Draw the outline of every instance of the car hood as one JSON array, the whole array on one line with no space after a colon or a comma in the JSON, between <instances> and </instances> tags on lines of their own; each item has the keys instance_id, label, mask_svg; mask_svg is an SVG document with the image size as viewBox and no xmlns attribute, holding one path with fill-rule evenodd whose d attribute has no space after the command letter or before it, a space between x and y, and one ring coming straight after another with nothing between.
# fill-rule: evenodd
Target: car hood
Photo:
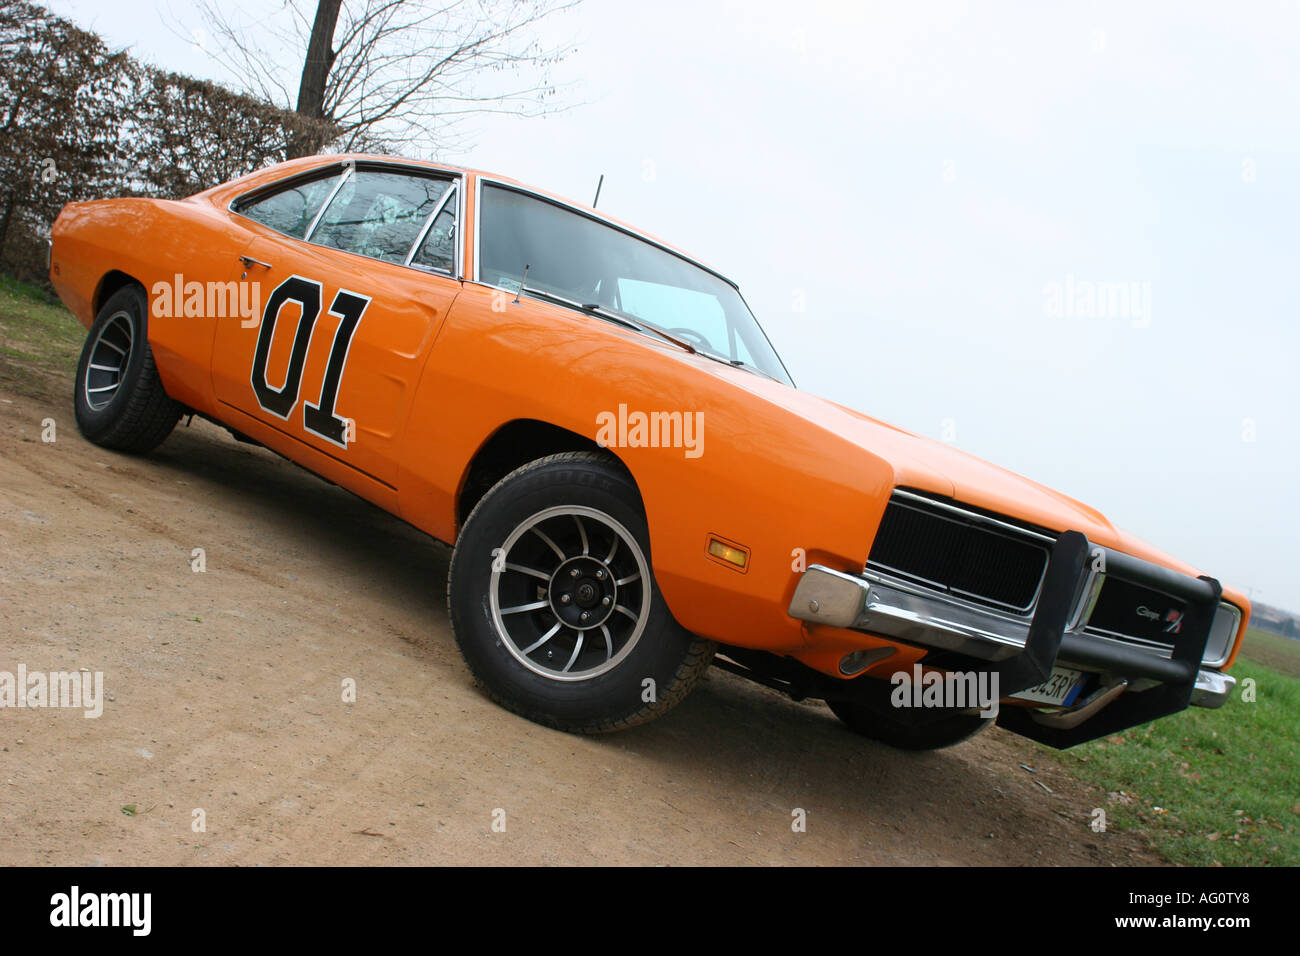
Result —
<instances>
[{"instance_id":1,"label":"car hood","mask_svg":"<svg viewBox=\"0 0 1300 956\"><path fill-rule=\"evenodd\" d=\"M1056 532L1071 530L1082 532L1093 542L1196 576L1202 572L1113 525L1101 512L1073 498L937 440L912 433L832 401L749 372L716 364L715 373L759 398L798 416L801 422L848 441L885 463L893 472L895 485L938 494Z\"/></svg>"}]
</instances>

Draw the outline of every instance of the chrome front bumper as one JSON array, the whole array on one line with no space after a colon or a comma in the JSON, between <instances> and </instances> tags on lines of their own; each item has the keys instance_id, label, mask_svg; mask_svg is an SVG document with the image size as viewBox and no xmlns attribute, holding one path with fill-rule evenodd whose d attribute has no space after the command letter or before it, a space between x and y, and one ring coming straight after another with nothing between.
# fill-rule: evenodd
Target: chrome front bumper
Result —
<instances>
[{"instance_id":1,"label":"chrome front bumper","mask_svg":"<svg viewBox=\"0 0 1300 956\"><path fill-rule=\"evenodd\" d=\"M1236 678L1231 675L1212 670L1202 669L1198 671L1190 702L1192 706L1214 709L1220 707L1226 702L1237 682Z\"/></svg>"},{"instance_id":2,"label":"chrome front bumper","mask_svg":"<svg viewBox=\"0 0 1300 956\"><path fill-rule=\"evenodd\" d=\"M907 589L905 585L887 582L869 572L857 577L816 564L802 574L788 612L794 617L809 622L865 631L919 645L955 651L986 661L1001 661L1021 653L1028 639L1029 623L978 606Z\"/></svg>"},{"instance_id":3,"label":"chrome front bumper","mask_svg":"<svg viewBox=\"0 0 1300 956\"><path fill-rule=\"evenodd\" d=\"M998 667L1024 653L1029 642L1032 620L939 594L867 571L857 576L815 564L801 575L789 609L790 616L809 622L867 632L913 645L950 652ZM1120 642L1086 634L1079 625L1078 607L1084 589L1081 585L1069 599L1070 611L1059 625L1059 643L1050 663L1130 677L1145 677L1164 682L1186 683L1191 675L1186 663ZM1235 678L1214 670L1196 667L1189 704L1212 709L1223 705L1236 683Z\"/></svg>"}]
</instances>

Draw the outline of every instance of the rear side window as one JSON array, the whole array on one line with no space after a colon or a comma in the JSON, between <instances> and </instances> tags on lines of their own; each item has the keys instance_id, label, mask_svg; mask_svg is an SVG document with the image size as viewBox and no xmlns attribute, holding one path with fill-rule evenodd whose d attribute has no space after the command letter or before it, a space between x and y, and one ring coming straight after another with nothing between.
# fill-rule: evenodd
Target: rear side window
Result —
<instances>
[{"instance_id":1,"label":"rear side window","mask_svg":"<svg viewBox=\"0 0 1300 956\"><path fill-rule=\"evenodd\" d=\"M240 206L237 212L292 238L304 239L312 223L339 181L341 172L327 177L299 183Z\"/></svg>"},{"instance_id":2,"label":"rear side window","mask_svg":"<svg viewBox=\"0 0 1300 956\"><path fill-rule=\"evenodd\" d=\"M448 180L369 170L358 170L347 179L329 204L320 222L310 237L312 242L369 257L396 263L403 263L451 184Z\"/></svg>"}]
</instances>

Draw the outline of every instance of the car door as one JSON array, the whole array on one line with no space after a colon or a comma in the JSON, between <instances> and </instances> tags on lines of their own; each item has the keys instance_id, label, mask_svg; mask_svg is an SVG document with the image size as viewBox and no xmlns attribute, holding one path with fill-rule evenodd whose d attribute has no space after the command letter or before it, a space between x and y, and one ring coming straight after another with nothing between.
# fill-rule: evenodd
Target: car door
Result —
<instances>
[{"instance_id":1,"label":"car door","mask_svg":"<svg viewBox=\"0 0 1300 956\"><path fill-rule=\"evenodd\" d=\"M220 403L295 440L284 447L291 458L299 445L323 453L389 488L396 488L397 444L423 364L460 286L455 237L463 186L457 176L413 167L346 163L307 184L293 182L235 205L235 214L245 217L251 238L240 263L247 280L259 283L263 310L259 323L226 322L218 328L213 353L213 388Z\"/></svg>"}]
</instances>

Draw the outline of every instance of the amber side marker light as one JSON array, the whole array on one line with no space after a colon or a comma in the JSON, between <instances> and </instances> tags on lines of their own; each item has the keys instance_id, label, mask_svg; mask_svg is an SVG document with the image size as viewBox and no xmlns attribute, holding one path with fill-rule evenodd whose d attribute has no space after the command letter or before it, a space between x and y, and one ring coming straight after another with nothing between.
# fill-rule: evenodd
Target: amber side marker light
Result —
<instances>
[{"instance_id":1,"label":"amber side marker light","mask_svg":"<svg viewBox=\"0 0 1300 956\"><path fill-rule=\"evenodd\" d=\"M746 549L710 535L708 542L708 553L710 557L741 570L746 569L749 554Z\"/></svg>"}]
</instances>

